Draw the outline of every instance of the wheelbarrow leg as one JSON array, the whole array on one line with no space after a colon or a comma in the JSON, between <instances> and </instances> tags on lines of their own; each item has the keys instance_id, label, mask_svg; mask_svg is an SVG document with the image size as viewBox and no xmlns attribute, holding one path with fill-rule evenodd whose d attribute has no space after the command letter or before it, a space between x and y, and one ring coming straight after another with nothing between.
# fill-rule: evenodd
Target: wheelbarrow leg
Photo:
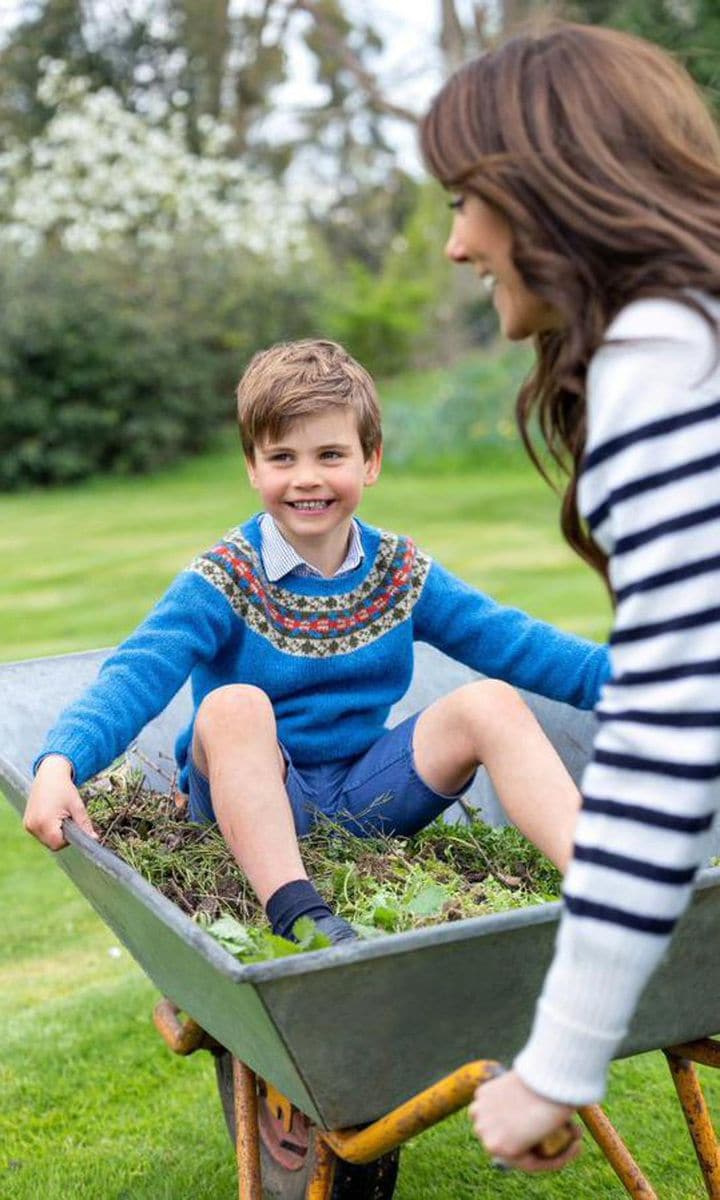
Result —
<instances>
[{"instance_id":1,"label":"wheelbarrow leg","mask_svg":"<svg viewBox=\"0 0 720 1200\"><path fill-rule=\"evenodd\" d=\"M665 1054L696 1154L710 1200L720 1200L720 1160L717 1141L697 1072L692 1060L665 1049Z\"/></svg>"},{"instance_id":2,"label":"wheelbarrow leg","mask_svg":"<svg viewBox=\"0 0 720 1200\"><path fill-rule=\"evenodd\" d=\"M236 1127L236 1148L238 1172L239 1200L262 1200L262 1188L259 1147L257 1087L255 1074L248 1066L232 1057Z\"/></svg>"},{"instance_id":3,"label":"wheelbarrow leg","mask_svg":"<svg viewBox=\"0 0 720 1200\"><path fill-rule=\"evenodd\" d=\"M305 1200L331 1200L337 1159L335 1154L318 1129L315 1133L315 1158L312 1176L308 1180L305 1196Z\"/></svg>"},{"instance_id":4,"label":"wheelbarrow leg","mask_svg":"<svg viewBox=\"0 0 720 1200\"><path fill-rule=\"evenodd\" d=\"M658 1200L656 1193L643 1173L620 1136L601 1107L597 1105L590 1105L580 1108L579 1115L609 1164L615 1172L629 1196L636 1200Z\"/></svg>"}]
</instances>

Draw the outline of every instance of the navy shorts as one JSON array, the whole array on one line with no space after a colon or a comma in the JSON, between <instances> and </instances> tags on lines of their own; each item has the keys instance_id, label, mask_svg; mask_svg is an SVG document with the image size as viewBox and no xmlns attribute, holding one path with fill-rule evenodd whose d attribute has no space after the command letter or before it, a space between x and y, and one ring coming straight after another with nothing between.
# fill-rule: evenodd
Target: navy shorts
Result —
<instances>
[{"instance_id":1,"label":"navy shorts","mask_svg":"<svg viewBox=\"0 0 720 1200\"><path fill-rule=\"evenodd\" d=\"M287 767L285 784L293 813L296 831L300 837L309 833L320 814L358 836L369 836L376 833L408 836L422 829L459 798L471 786L472 778L455 795L443 795L434 791L422 780L415 767L412 742L415 724L420 714L416 713L380 737L367 752L357 758L321 765L296 767L284 747L280 745ZM205 823L215 820L208 781L189 756L189 801L188 814L191 820Z\"/></svg>"}]
</instances>

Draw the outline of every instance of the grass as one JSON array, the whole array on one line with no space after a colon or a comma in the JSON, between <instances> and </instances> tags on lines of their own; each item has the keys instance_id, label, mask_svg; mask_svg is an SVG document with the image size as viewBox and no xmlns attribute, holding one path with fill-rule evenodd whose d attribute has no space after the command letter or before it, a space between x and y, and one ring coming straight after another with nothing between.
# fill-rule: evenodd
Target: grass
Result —
<instances>
[{"instance_id":1,"label":"grass","mask_svg":"<svg viewBox=\"0 0 720 1200\"><path fill-rule=\"evenodd\" d=\"M214 1089L211 1061L204 1053L182 1061L162 1046L151 1024L152 986L44 850L23 834L17 816L3 803L0 807L0 909L5 916L0 952L0 1196L12 1200L226 1200L236 1194L234 1167ZM134 626L176 571L224 528L245 518L255 507L232 439L207 456L149 479L97 481L64 491L0 499L0 552L5 567L0 584L0 626L5 632L1 656L13 659L111 644ZM575 631L602 637L608 625L608 608L600 587L563 546L556 529L557 502L517 453L490 453L474 468L389 472L366 497L362 514L371 521L408 532L449 567L500 598ZM412 1142L405 1150L396 1200L474 1200L481 1195L503 1200L525 1197L592 1200L625 1194L589 1142L580 1163L558 1176L532 1180L493 1172L461 1114ZM700 1200L705 1194L660 1054L615 1064L607 1108L664 1200ZM707 1070L702 1073L711 1103L720 1103L720 1085Z\"/></svg>"}]
</instances>

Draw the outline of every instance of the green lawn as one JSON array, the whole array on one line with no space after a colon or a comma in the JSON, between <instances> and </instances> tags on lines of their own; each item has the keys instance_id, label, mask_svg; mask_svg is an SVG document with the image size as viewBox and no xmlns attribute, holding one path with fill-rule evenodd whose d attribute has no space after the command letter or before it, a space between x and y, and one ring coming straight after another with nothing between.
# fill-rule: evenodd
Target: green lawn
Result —
<instances>
[{"instance_id":1,"label":"green lawn","mask_svg":"<svg viewBox=\"0 0 720 1200\"><path fill-rule=\"evenodd\" d=\"M13 810L0 805L0 909L5 915L0 965L0 1196L18 1200L225 1200L236 1194L233 1162L214 1091L210 1057L175 1058L163 1046L150 1023L154 989L44 851L23 834ZM5 570L0 586L0 622L5 660L112 644L133 626L177 570L226 527L244 518L255 508L233 440L205 458L147 480L97 482L70 490L0 499L0 543ZM463 471L388 474L366 498L363 515L371 521L410 532L446 565L501 598L574 630L601 638L607 627L608 609L601 588L563 546L555 527L556 500L519 457L504 455ZM510 1200L528 1196L588 1200L625 1194L590 1145L580 1163L560 1176L534 1180L493 1172L461 1115L414 1141L404 1152L397 1200L473 1200L484 1195ZM659 1054L614 1067L609 1109L665 1200L698 1200L705 1195ZM720 1099L718 1085L709 1077L710 1098Z\"/></svg>"}]
</instances>

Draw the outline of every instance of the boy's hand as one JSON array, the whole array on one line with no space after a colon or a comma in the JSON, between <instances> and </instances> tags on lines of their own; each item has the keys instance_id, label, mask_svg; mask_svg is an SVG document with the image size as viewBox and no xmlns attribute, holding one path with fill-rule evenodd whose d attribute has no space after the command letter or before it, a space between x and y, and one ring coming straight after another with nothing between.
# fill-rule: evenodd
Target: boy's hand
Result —
<instances>
[{"instance_id":1,"label":"boy's hand","mask_svg":"<svg viewBox=\"0 0 720 1200\"><path fill-rule=\"evenodd\" d=\"M498 1078L480 1086L468 1111L476 1133L489 1153L502 1165L531 1172L558 1170L579 1155L581 1131L578 1127L575 1139L565 1151L553 1158L545 1158L533 1150L542 1139L568 1121L574 1111L571 1107L548 1100L531 1090L513 1070Z\"/></svg>"},{"instance_id":2,"label":"boy's hand","mask_svg":"<svg viewBox=\"0 0 720 1200\"><path fill-rule=\"evenodd\" d=\"M72 818L85 833L97 840L97 835L93 828L79 793L72 780L72 767L67 759L59 755L49 755L40 764L29 794L23 821L25 829L52 850L58 850L68 844L61 829L64 818Z\"/></svg>"}]
</instances>

